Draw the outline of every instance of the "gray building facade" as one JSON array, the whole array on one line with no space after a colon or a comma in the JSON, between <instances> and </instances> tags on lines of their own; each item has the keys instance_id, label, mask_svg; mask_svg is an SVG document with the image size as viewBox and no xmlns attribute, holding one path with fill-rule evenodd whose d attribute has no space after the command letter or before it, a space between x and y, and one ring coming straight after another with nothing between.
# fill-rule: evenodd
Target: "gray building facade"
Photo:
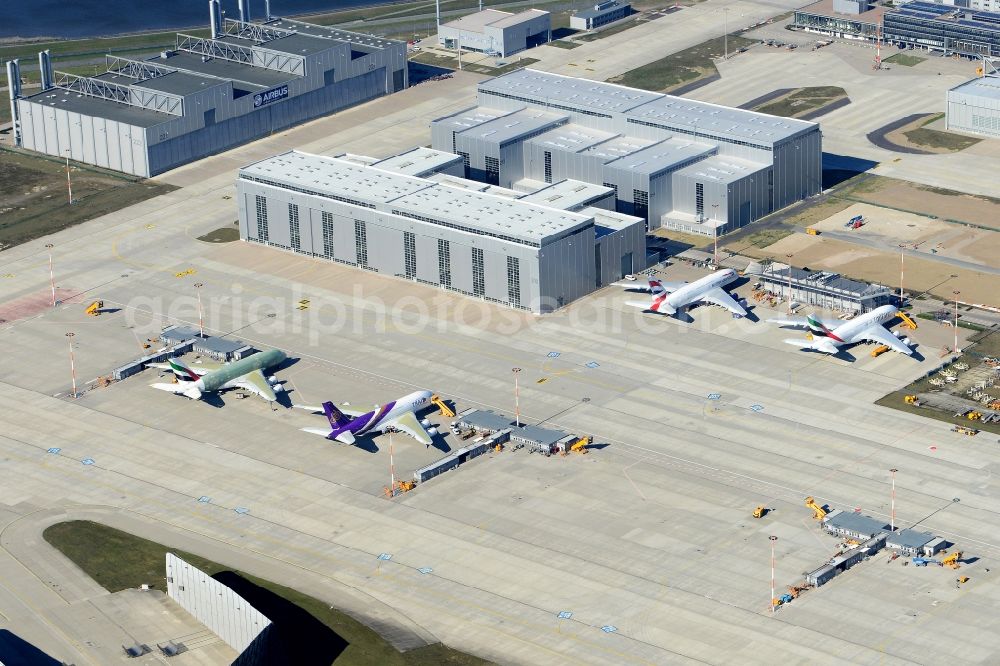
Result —
<instances>
[{"instance_id":1,"label":"gray building facade","mask_svg":"<svg viewBox=\"0 0 1000 666\"><path fill-rule=\"evenodd\" d=\"M446 48L469 50L503 58L551 41L551 16L549 12L536 9L528 9L515 14L493 9L486 9L438 26L438 42Z\"/></svg>"},{"instance_id":2,"label":"gray building facade","mask_svg":"<svg viewBox=\"0 0 1000 666\"><path fill-rule=\"evenodd\" d=\"M784 299L789 297L797 302L822 308L847 312L864 313L886 304L890 304L895 298L891 290L884 285L868 283L843 277L838 273L826 271L810 271L773 263L766 267L760 276L764 288Z\"/></svg>"},{"instance_id":3,"label":"gray building facade","mask_svg":"<svg viewBox=\"0 0 1000 666\"><path fill-rule=\"evenodd\" d=\"M1000 74L992 74L976 78L947 91L947 104L946 125L947 129L993 137L1000 137Z\"/></svg>"},{"instance_id":4,"label":"gray building facade","mask_svg":"<svg viewBox=\"0 0 1000 666\"><path fill-rule=\"evenodd\" d=\"M463 156L467 177L519 190L569 177L614 188L617 211L647 219L649 229L664 227L712 236L734 230L783 207L820 192L822 185L822 149L819 125L810 122L788 119L604 83L524 69L479 83L477 106L432 122L432 147Z\"/></svg>"},{"instance_id":5,"label":"gray building facade","mask_svg":"<svg viewBox=\"0 0 1000 666\"><path fill-rule=\"evenodd\" d=\"M361 158L332 158L289 151L240 169L237 185L241 239L441 288L536 313L550 312L606 284L645 267L645 238L642 220L598 207L611 201L611 189L567 180L527 196L512 191L471 183L448 173L458 158L427 149L415 149L404 159L391 158L372 165ZM442 172L418 177L404 172L422 159L441 163Z\"/></svg>"},{"instance_id":6,"label":"gray building facade","mask_svg":"<svg viewBox=\"0 0 1000 666\"><path fill-rule=\"evenodd\" d=\"M47 54L41 54L43 91L23 97L15 84L12 94L15 139L22 147L147 178L194 160L317 117L405 88L408 84L406 44L275 17L259 24L228 19L213 25L214 39L177 34L175 47L148 61L107 56L103 73L88 78L52 71ZM18 77L16 64L8 69L8 76Z\"/></svg>"}]
</instances>

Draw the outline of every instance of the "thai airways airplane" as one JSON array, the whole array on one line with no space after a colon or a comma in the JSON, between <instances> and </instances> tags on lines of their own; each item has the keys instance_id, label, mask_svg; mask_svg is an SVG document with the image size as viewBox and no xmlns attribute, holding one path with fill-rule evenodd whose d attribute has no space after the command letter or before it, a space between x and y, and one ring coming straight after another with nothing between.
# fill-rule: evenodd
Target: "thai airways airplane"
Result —
<instances>
[{"instance_id":1,"label":"thai airways airplane","mask_svg":"<svg viewBox=\"0 0 1000 666\"><path fill-rule=\"evenodd\" d=\"M295 407L325 414L330 424L330 429L302 428L303 431L323 436L331 440L347 444L355 444L356 437L383 432L392 429L404 432L426 446L432 444L432 438L439 432L425 419L420 421L414 413L429 404L432 393L428 391L418 391L381 406L376 405L372 411L362 413L338 407L331 402L326 402L320 407L294 405Z\"/></svg>"},{"instance_id":2,"label":"thai airways airplane","mask_svg":"<svg viewBox=\"0 0 1000 666\"><path fill-rule=\"evenodd\" d=\"M200 399L204 393L211 393L233 388L241 388L251 392L270 402L277 400L275 393L285 390L274 376L267 377L261 370L280 364L286 359L286 353L277 349L257 353L233 362L223 364L216 361L206 360L196 364L188 364L178 358L169 358L167 364L150 364L150 367L172 370L178 381L174 383L158 383L150 385L154 388L185 396L192 399Z\"/></svg>"},{"instance_id":3,"label":"thai airways airplane","mask_svg":"<svg viewBox=\"0 0 1000 666\"><path fill-rule=\"evenodd\" d=\"M709 303L723 307L742 317L747 315L747 311L728 293L722 287L738 279L736 271L729 269L723 269L690 283L684 282L664 282L650 277L647 288L628 283L616 283L616 286L621 286L627 289L649 292L652 296L651 302L646 303L626 301L626 305L661 314L673 315L697 303Z\"/></svg>"},{"instance_id":4,"label":"thai airways airplane","mask_svg":"<svg viewBox=\"0 0 1000 666\"><path fill-rule=\"evenodd\" d=\"M768 319L767 321L783 327L806 328L812 335L812 339L784 339L785 343L797 346L801 349L812 350L830 354L838 353L840 347L866 341L888 346L892 349L903 354L912 355L914 351L883 326L897 316L897 307L890 305L884 305L846 322L839 320L827 320L811 315L801 317Z\"/></svg>"}]
</instances>

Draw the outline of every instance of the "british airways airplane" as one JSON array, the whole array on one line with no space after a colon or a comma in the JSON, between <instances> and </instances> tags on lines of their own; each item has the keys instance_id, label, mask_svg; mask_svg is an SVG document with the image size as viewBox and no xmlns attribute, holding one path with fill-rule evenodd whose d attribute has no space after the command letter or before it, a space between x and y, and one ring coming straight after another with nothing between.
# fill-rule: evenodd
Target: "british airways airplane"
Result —
<instances>
[{"instance_id":1,"label":"british airways airplane","mask_svg":"<svg viewBox=\"0 0 1000 666\"><path fill-rule=\"evenodd\" d=\"M684 282L664 282L650 277L647 288L628 283L616 283L616 286L622 286L629 290L649 292L652 296L651 302L625 302L629 306L641 308L646 311L672 316L696 303L709 303L723 307L741 317L747 316L747 311L722 287L738 279L737 273L732 269L723 269L690 283Z\"/></svg>"},{"instance_id":2,"label":"british airways airplane","mask_svg":"<svg viewBox=\"0 0 1000 666\"><path fill-rule=\"evenodd\" d=\"M807 350L817 351L830 354L837 354L842 346L868 341L887 346L896 351L908 355L913 355L912 349L883 327L897 315L897 307L890 305L884 305L846 322L839 320L827 320L811 315L803 317L768 319L769 323L777 324L782 327L805 328L810 331L813 339L786 339L782 342Z\"/></svg>"},{"instance_id":3,"label":"british airways airplane","mask_svg":"<svg viewBox=\"0 0 1000 666\"><path fill-rule=\"evenodd\" d=\"M331 402L326 402L320 407L293 405L298 408L325 414L330 424L330 428L301 428L305 432L320 435L328 439L346 444L354 444L357 437L384 432L390 428L407 434L426 446L432 444L432 439L438 432L426 419L420 420L416 417L415 412L429 405L432 394L430 391L418 391L380 406L376 405L372 411L362 413L338 407Z\"/></svg>"}]
</instances>

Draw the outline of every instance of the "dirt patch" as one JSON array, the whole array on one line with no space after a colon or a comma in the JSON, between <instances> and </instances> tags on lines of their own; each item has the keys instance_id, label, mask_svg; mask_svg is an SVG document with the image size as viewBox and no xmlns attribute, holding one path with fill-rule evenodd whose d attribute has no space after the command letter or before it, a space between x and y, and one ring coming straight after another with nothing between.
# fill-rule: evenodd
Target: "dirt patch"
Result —
<instances>
[{"instance_id":1,"label":"dirt patch","mask_svg":"<svg viewBox=\"0 0 1000 666\"><path fill-rule=\"evenodd\" d=\"M0 304L0 325L11 323L34 316L52 308L52 291L47 289L4 303ZM56 303L68 300L77 294L76 290L61 288L56 288L55 293Z\"/></svg>"},{"instance_id":2,"label":"dirt patch","mask_svg":"<svg viewBox=\"0 0 1000 666\"><path fill-rule=\"evenodd\" d=\"M234 226L219 228L197 238L200 241L214 243L226 243L239 240L240 233L236 222Z\"/></svg>"},{"instance_id":3,"label":"dirt patch","mask_svg":"<svg viewBox=\"0 0 1000 666\"><path fill-rule=\"evenodd\" d=\"M846 92L843 88L835 86L822 86L820 87L808 87L796 89L772 99L752 109L762 113L792 118L798 118L816 112L825 107L848 98Z\"/></svg>"},{"instance_id":4,"label":"dirt patch","mask_svg":"<svg viewBox=\"0 0 1000 666\"><path fill-rule=\"evenodd\" d=\"M921 185L897 179L878 176L872 176L843 192L839 196L875 204L881 206L991 229L1000 230L1000 199L961 193L950 190Z\"/></svg>"},{"instance_id":5,"label":"dirt patch","mask_svg":"<svg viewBox=\"0 0 1000 666\"><path fill-rule=\"evenodd\" d=\"M898 152L921 154L944 154L958 152L979 143L981 139L928 128L926 126L942 118L943 114L916 114L892 123L870 134L868 138L881 147Z\"/></svg>"},{"instance_id":6,"label":"dirt patch","mask_svg":"<svg viewBox=\"0 0 1000 666\"><path fill-rule=\"evenodd\" d=\"M2 149L0 156L0 249L29 241L176 189L174 186L135 179L111 172L72 163L70 168L74 203L70 206L68 199L65 163L55 159L23 152Z\"/></svg>"},{"instance_id":7,"label":"dirt patch","mask_svg":"<svg viewBox=\"0 0 1000 666\"><path fill-rule=\"evenodd\" d=\"M748 247L741 250L743 254L756 258L768 258L816 270L830 270L855 279L890 285L898 285L900 264L898 254L867 248L862 248L847 242L803 234L793 234L765 248ZM906 290L913 292L927 292L944 299L953 298L952 290L961 290L963 301L1000 307L1000 276L960 268L931 260L906 257Z\"/></svg>"},{"instance_id":8,"label":"dirt patch","mask_svg":"<svg viewBox=\"0 0 1000 666\"><path fill-rule=\"evenodd\" d=\"M914 66L926 60L927 59L902 53L897 53L885 59L883 62L909 67Z\"/></svg>"},{"instance_id":9,"label":"dirt patch","mask_svg":"<svg viewBox=\"0 0 1000 666\"><path fill-rule=\"evenodd\" d=\"M714 60L725 56L726 42L724 37L718 37L681 51L609 79L608 82L658 92L686 84L703 77L718 75ZM742 48L746 48L759 42L732 34L727 37L730 58Z\"/></svg>"}]
</instances>

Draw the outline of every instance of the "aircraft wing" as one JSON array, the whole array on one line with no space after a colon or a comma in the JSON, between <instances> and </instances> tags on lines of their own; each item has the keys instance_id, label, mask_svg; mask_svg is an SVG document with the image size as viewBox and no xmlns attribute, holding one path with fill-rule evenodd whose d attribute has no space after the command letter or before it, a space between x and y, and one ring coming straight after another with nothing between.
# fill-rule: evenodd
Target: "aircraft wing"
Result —
<instances>
[{"instance_id":1,"label":"aircraft wing","mask_svg":"<svg viewBox=\"0 0 1000 666\"><path fill-rule=\"evenodd\" d=\"M641 309L645 311L655 312L661 314L672 315L676 313L676 309L670 306L663 300L656 301L655 299L653 302L644 302L626 301L625 305Z\"/></svg>"},{"instance_id":2,"label":"aircraft wing","mask_svg":"<svg viewBox=\"0 0 1000 666\"><path fill-rule=\"evenodd\" d=\"M836 345L825 338L815 338L811 340L803 338L801 339L784 339L783 342L797 347L800 349L809 349L833 355L836 355L839 351Z\"/></svg>"},{"instance_id":3,"label":"aircraft wing","mask_svg":"<svg viewBox=\"0 0 1000 666\"><path fill-rule=\"evenodd\" d=\"M205 363L190 364L188 367L196 374L202 376L212 371L219 369L223 365L215 362L209 362ZM164 370L172 370L171 366L166 363L149 363L146 367Z\"/></svg>"},{"instance_id":4,"label":"aircraft wing","mask_svg":"<svg viewBox=\"0 0 1000 666\"><path fill-rule=\"evenodd\" d=\"M233 381L231 385L251 392L270 402L276 401L274 389L268 381L262 371L258 369L244 375Z\"/></svg>"},{"instance_id":5,"label":"aircraft wing","mask_svg":"<svg viewBox=\"0 0 1000 666\"><path fill-rule=\"evenodd\" d=\"M716 287L706 292L699 297L699 300L721 306L738 315L745 316L747 313L745 309L723 289Z\"/></svg>"},{"instance_id":6,"label":"aircraft wing","mask_svg":"<svg viewBox=\"0 0 1000 666\"><path fill-rule=\"evenodd\" d=\"M432 438L423 427L413 412L408 412L395 419L385 423L409 435L419 442L428 446L432 443Z\"/></svg>"},{"instance_id":7,"label":"aircraft wing","mask_svg":"<svg viewBox=\"0 0 1000 666\"><path fill-rule=\"evenodd\" d=\"M202 398L202 394L199 389L195 386L194 382L178 382L174 383L156 383L149 385L157 389L173 393L177 395L182 395L195 400Z\"/></svg>"},{"instance_id":8,"label":"aircraft wing","mask_svg":"<svg viewBox=\"0 0 1000 666\"><path fill-rule=\"evenodd\" d=\"M889 331L880 325L873 325L859 333L855 338L866 340L881 345L885 345L898 352L908 355L912 355L913 351L906 345Z\"/></svg>"},{"instance_id":9,"label":"aircraft wing","mask_svg":"<svg viewBox=\"0 0 1000 666\"><path fill-rule=\"evenodd\" d=\"M291 407L309 411L314 414L318 414L322 415L325 414L323 406L311 406L307 405L293 404ZM337 408L346 415L352 417L357 417L368 412L352 410L337 404Z\"/></svg>"},{"instance_id":10,"label":"aircraft wing","mask_svg":"<svg viewBox=\"0 0 1000 666\"><path fill-rule=\"evenodd\" d=\"M611 285L620 287L628 291L651 293L652 289L647 282L643 282L638 280L634 282L616 282ZM688 283L682 282L665 282L661 281L660 284L665 292L670 292L675 291Z\"/></svg>"}]
</instances>

